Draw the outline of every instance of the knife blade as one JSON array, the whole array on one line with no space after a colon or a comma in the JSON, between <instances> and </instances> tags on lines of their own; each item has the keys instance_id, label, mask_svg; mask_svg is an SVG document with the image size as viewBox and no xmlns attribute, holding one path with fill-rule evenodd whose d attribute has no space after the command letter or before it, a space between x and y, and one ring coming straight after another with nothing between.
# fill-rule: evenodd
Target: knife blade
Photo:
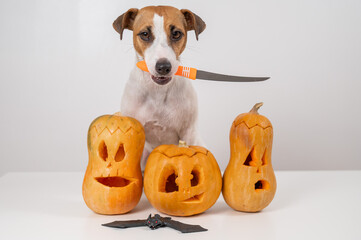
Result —
<instances>
[{"instance_id":1,"label":"knife blade","mask_svg":"<svg viewBox=\"0 0 361 240\"><path fill-rule=\"evenodd\" d=\"M236 76L220 74L206 71L198 70L194 68L189 67L179 66L175 75L186 77L193 80L197 79L204 80L217 81L238 82L253 82L264 81L270 78L268 77L254 77ZM146 61L141 61L137 63L137 67L144 71L149 72L149 71L145 62Z\"/></svg>"},{"instance_id":2,"label":"knife blade","mask_svg":"<svg viewBox=\"0 0 361 240\"><path fill-rule=\"evenodd\" d=\"M199 70L197 70L196 77L196 79L207 80L214 81L218 81L237 82L251 82L264 81L270 78L268 77L253 77L237 76L227 75L210 72Z\"/></svg>"}]
</instances>

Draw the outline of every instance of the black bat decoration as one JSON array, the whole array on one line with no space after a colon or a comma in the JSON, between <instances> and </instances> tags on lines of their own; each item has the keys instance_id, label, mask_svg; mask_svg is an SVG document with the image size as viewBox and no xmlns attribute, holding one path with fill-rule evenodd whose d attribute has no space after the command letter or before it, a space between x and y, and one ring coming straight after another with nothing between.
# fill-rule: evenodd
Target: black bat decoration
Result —
<instances>
[{"instance_id":1,"label":"black bat decoration","mask_svg":"<svg viewBox=\"0 0 361 240\"><path fill-rule=\"evenodd\" d=\"M169 227L179 231L183 233L188 233L206 231L208 230L204 228L199 225L193 225L182 223L178 221L173 220L169 217L162 217L158 214L155 214L152 218L151 214L150 214L147 219L141 220L118 221L110 222L111 223L102 224L102 226L104 226L116 228L125 228L136 227L147 226L151 229L153 230L157 229L161 227Z\"/></svg>"}]
</instances>

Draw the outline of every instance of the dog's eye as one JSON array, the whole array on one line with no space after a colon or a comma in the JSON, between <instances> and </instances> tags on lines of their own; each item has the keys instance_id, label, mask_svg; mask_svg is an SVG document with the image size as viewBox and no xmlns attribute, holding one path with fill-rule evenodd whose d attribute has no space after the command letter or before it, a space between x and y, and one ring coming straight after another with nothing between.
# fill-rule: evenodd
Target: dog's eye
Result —
<instances>
[{"instance_id":1,"label":"dog's eye","mask_svg":"<svg viewBox=\"0 0 361 240\"><path fill-rule=\"evenodd\" d=\"M180 40L182 38L183 34L182 32L178 31L173 31L171 34L171 40L176 41Z\"/></svg>"},{"instance_id":2,"label":"dog's eye","mask_svg":"<svg viewBox=\"0 0 361 240\"><path fill-rule=\"evenodd\" d=\"M150 41L150 36L149 32L143 31L145 32L141 32L137 35L139 36L140 36L140 38L144 41L148 41L146 42Z\"/></svg>"}]
</instances>

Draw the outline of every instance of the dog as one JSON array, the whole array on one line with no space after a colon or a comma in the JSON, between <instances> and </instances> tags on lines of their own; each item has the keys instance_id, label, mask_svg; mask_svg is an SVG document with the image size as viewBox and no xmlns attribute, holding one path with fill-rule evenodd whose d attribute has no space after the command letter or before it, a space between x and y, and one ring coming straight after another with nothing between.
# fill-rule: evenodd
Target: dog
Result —
<instances>
[{"instance_id":1,"label":"dog","mask_svg":"<svg viewBox=\"0 0 361 240\"><path fill-rule=\"evenodd\" d=\"M178 144L179 140L183 140L189 145L204 146L197 127L198 110L196 93L189 79L174 75L178 69L180 56L186 47L187 37L187 31L194 30L196 39L204 31L206 24L199 16L187 9L179 9L168 6L150 6L140 9L132 8L117 18L113 24L115 31L119 33L122 41L124 28L133 31L133 43L136 54L136 62L145 60L149 72L144 72L135 66L131 72L129 79L125 87L121 102L121 114L137 119L144 126L146 141L141 164L143 170L148 155L155 147L165 144Z\"/></svg>"}]
</instances>

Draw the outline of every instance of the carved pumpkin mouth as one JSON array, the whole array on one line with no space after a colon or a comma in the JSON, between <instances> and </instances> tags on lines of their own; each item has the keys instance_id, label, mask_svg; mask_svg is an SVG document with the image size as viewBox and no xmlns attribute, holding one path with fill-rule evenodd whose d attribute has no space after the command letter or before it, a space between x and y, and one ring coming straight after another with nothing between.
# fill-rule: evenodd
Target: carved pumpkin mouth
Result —
<instances>
[{"instance_id":1,"label":"carved pumpkin mouth","mask_svg":"<svg viewBox=\"0 0 361 240\"><path fill-rule=\"evenodd\" d=\"M197 202L201 202L203 199L204 193L199 193L201 194L195 195L194 196L183 201L183 202L188 203Z\"/></svg>"},{"instance_id":2,"label":"carved pumpkin mouth","mask_svg":"<svg viewBox=\"0 0 361 240\"><path fill-rule=\"evenodd\" d=\"M94 179L103 185L110 187L124 187L130 184L132 181L121 177L115 176L111 177L97 177Z\"/></svg>"},{"instance_id":3,"label":"carved pumpkin mouth","mask_svg":"<svg viewBox=\"0 0 361 240\"><path fill-rule=\"evenodd\" d=\"M268 181L264 180L260 180L255 183L255 188L256 192L262 191L264 190L268 190L270 189L270 185Z\"/></svg>"}]
</instances>

